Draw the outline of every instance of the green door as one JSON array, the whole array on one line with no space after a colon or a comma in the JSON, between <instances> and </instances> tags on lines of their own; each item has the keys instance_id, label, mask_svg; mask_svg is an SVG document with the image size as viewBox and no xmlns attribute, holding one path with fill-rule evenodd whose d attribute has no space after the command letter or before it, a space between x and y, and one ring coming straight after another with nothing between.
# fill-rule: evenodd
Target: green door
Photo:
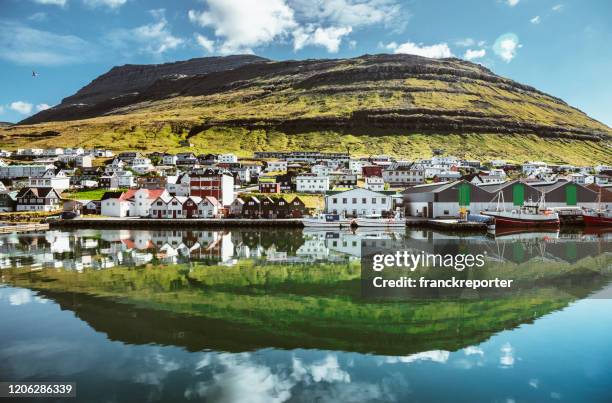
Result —
<instances>
[{"instance_id":1,"label":"green door","mask_svg":"<svg viewBox=\"0 0 612 403\"><path fill-rule=\"evenodd\" d=\"M524 199L525 189L523 184L521 183L515 183L512 188L513 192L513 205L516 206L520 206L524 204Z\"/></svg>"},{"instance_id":2,"label":"green door","mask_svg":"<svg viewBox=\"0 0 612 403\"><path fill-rule=\"evenodd\" d=\"M461 183L458 188L459 194L458 196L459 206L469 206L470 204L470 192L471 188L469 184L465 183Z\"/></svg>"},{"instance_id":3,"label":"green door","mask_svg":"<svg viewBox=\"0 0 612 403\"><path fill-rule=\"evenodd\" d=\"M577 187L576 185L572 183L573 184L568 184L566 187L566 204L569 206L573 206L577 205Z\"/></svg>"}]
</instances>

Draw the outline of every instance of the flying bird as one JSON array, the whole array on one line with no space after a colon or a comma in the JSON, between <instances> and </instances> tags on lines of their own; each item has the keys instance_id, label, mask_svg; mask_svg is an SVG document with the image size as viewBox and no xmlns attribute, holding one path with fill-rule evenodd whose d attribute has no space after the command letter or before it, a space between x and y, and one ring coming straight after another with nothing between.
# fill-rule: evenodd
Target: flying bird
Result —
<instances>
[{"instance_id":1,"label":"flying bird","mask_svg":"<svg viewBox=\"0 0 612 403\"><path fill-rule=\"evenodd\" d=\"M39 74L37 72L33 71L32 72L32 77L37 77Z\"/></svg>"}]
</instances>

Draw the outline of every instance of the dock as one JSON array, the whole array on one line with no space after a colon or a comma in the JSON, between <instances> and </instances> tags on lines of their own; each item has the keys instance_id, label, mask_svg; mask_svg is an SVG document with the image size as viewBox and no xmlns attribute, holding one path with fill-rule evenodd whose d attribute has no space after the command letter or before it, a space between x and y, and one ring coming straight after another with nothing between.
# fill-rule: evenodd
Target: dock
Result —
<instances>
[{"instance_id":1,"label":"dock","mask_svg":"<svg viewBox=\"0 0 612 403\"><path fill-rule=\"evenodd\" d=\"M42 231L47 230L51 227L46 223L26 223L8 224L4 223L4 225L0 225L0 234L11 233L20 233L34 231Z\"/></svg>"},{"instance_id":2,"label":"dock","mask_svg":"<svg viewBox=\"0 0 612 403\"><path fill-rule=\"evenodd\" d=\"M115 217L86 217L67 220L56 220L50 221L51 228L162 228L170 229L185 228L234 228L238 227L263 228L303 228L302 219L295 218L287 219L243 219L239 218L191 219L158 219L130 217L119 218ZM462 231L486 231L487 227L485 223L461 221L456 219L432 219L420 217L407 217L406 223L407 227L423 227Z\"/></svg>"},{"instance_id":3,"label":"dock","mask_svg":"<svg viewBox=\"0 0 612 403\"><path fill-rule=\"evenodd\" d=\"M186 227L215 228L222 228L245 227L259 228L272 227L299 228L303 227L302 220L297 218L287 219L244 219L234 218L194 219L160 219L136 218L95 217L97 218L76 218L68 220L55 220L50 222L51 228L110 228L114 227L129 228L155 228L178 229Z\"/></svg>"}]
</instances>

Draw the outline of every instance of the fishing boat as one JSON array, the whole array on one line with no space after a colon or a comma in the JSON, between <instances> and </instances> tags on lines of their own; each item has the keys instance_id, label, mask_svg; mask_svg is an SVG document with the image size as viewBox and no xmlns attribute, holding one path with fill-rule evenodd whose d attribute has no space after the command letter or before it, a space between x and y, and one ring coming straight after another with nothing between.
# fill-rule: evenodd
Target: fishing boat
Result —
<instances>
[{"instance_id":1,"label":"fishing boat","mask_svg":"<svg viewBox=\"0 0 612 403\"><path fill-rule=\"evenodd\" d=\"M559 227L560 221L558 213L545 208L544 196L537 202L525 202L523 206L518 206L514 209L510 210L506 210L504 206L503 194L500 190L497 197L497 208L493 211L481 211L481 214L495 218L495 228L506 227Z\"/></svg>"},{"instance_id":2,"label":"fishing boat","mask_svg":"<svg viewBox=\"0 0 612 403\"><path fill-rule=\"evenodd\" d=\"M360 217L355 220L355 224L359 227L391 227L395 228L400 227L406 227L406 218L402 217L399 212L396 212L394 216L389 218L386 218L379 215L371 215Z\"/></svg>"},{"instance_id":3,"label":"fishing boat","mask_svg":"<svg viewBox=\"0 0 612 403\"><path fill-rule=\"evenodd\" d=\"M340 214L334 214L320 213L310 217L306 217L302 218L302 222L305 227L331 227L338 228L349 227L353 224L353 220L339 215Z\"/></svg>"},{"instance_id":4,"label":"fishing boat","mask_svg":"<svg viewBox=\"0 0 612 403\"><path fill-rule=\"evenodd\" d=\"M604 209L602 203L601 196L602 198L602 189L600 189L598 193L598 199L597 201L598 205L597 209L591 211L587 211L583 213L583 219L586 226L601 226L612 227L612 211Z\"/></svg>"},{"instance_id":5,"label":"fishing boat","mask_svg":"<svg viewBox=\"0 0 612 403\"><path fill-rule=\"evenodd\" d=\"M612 211L599 211L595 210L597 211L586 212L583 214L583 218L585 225L590 226L605 226L612 227Z\"/></svg>"}]
</instances>

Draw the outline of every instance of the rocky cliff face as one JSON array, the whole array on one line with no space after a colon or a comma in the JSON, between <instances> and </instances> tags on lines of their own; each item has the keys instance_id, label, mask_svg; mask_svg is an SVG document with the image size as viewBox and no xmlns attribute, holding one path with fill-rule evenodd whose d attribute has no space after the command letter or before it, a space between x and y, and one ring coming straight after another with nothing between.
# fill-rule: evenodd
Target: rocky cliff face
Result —
<instances>
[{"instance_id":1,"label":"rocky cliff face","mask_svg":"<svg viewBox=\"0 0 612 403\"><path fill-rule=\"evenodd\" d=\"M22 123L37 123L49 121L69 120L97 116L118 107L127 105L144 98L141 94L158 81L173 81L182 78L229 70L252 63L259 63L267 61L267 59L251 55L234 55L225 57L208 57L155 65L127 65L114 67L106 73L100 76L71 96L64 98L60 104L53 108L39 113L23 121Z\"/></svg>"},{"instance_id":2,"label":"rocky cliff face","mask_svg":"<svg viewBox=\"0 0 612 403\"><path fill-rule=\"evenodd\" d=\"M114 68L62 102L59 106L35 115L21 123L32 123L80 119L106 115L128 115L135 112L154 114L171 111L175 117L190 116L183 122L171 122L192 135L212 127L240 127L298 133L329 130L349 134L410 134L414 133L459 134L480 133L503 134L533 134L543 137L595 140L609 139L611 129L558 99L528 86L497 75L480 65L456 59L432 59L409 55L365 55L354 59L311 60L275 62L253 56L233 56L221 58L207 58L154 66L126 66ZM199 114L194 122L193 111Z\"/></svg>"}]
</instances>

